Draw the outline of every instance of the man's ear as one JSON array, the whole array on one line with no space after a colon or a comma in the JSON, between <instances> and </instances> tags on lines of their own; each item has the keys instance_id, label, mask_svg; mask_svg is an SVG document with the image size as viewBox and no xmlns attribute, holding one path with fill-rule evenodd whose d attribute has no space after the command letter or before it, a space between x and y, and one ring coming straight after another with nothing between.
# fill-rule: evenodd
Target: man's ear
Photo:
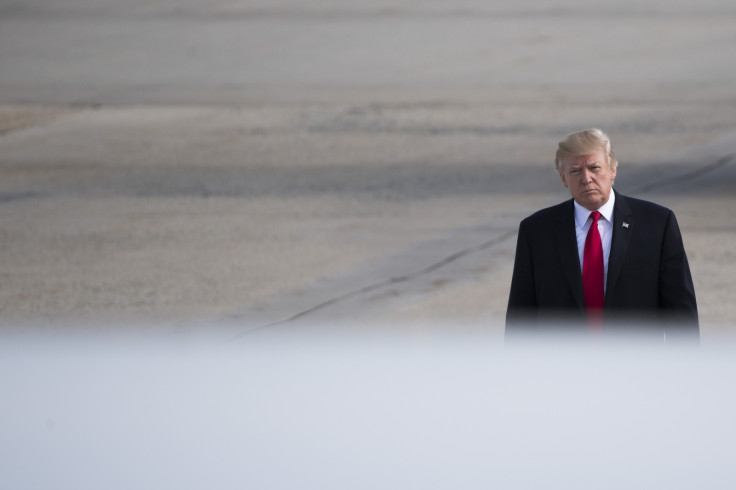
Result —
<instances>
[{"instance_id":1,"label":"man's ear","mask_svg":"<svg viewBox=\"0 0 736 490\"><path fill-rule=\"evenodd\" d=\"M568 187L568 185L566 181L565 175L561 172L559 174L561 178L563 184L567 189Z\"/></svg>"}]
</instances>

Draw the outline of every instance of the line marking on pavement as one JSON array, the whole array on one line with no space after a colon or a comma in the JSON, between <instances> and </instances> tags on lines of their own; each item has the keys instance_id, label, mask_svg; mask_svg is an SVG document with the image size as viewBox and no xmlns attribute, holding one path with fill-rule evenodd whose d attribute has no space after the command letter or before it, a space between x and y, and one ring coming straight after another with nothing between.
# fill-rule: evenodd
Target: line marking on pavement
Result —
<instances>
[{"instance_id":1,"label":"line marking on pavement","mask_svg":"<svg viewBox=\"0 0 736 490\"><path fill-rule=\"evenodd\" d=\"M269 323L249 330L236 335L233 340L237 339L247 334L270 327L291 322L306 316L314 312L354 297L374 291L381 288L408 281L415 278L428 274L439 269L468 255L486 250L516 236L518 229L517 227L481 244L463 249L448 256L443 259L417 271L387 279L355 290L323 302L317 305L295 314L285 319Z\"/></svg>"}]
</instances>

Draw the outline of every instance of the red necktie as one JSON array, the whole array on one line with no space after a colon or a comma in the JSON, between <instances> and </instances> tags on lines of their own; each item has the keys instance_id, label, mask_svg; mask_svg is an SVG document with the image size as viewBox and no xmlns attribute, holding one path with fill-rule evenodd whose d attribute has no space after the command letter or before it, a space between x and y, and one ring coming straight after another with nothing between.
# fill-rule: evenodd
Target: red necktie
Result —
<instances>
[{"instance_id":1,"label":"red necktie","mask_svg":"<svg viewBox=\"0 0 736 490\"><path fill-rule=\"evenodd\" d=\"M597 224L601 214L597 211L591 213L592 223L586 237L583 256L583 262L582 279L585 303L589 321L591 326L601 326L604 302L604 265L602 245L601 239Z\"/></svg>"}]
</instances>

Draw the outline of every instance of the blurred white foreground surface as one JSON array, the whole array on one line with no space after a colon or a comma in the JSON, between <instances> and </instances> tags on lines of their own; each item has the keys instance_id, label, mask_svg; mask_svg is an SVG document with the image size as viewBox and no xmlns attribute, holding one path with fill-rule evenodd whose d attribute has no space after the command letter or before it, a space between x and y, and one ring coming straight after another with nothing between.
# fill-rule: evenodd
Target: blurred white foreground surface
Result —
<instances>
[{"instance_id":1,"label":"blurred white foreground surface","mask_svg":"<svg viewBox=\"0 0 736 490\"><path fill-rule=\"evenodd\" d=\"M322 340L245 338L228 343L114 336L65 340L5 335L0 342L0 487L10 489L175 489L226 488L278 489L477 488L653 489L736 488L736 359L733 345L706 345L694 350L623 344L551 345L511 348L479 338Z\"/></svg>"}]
</instances>

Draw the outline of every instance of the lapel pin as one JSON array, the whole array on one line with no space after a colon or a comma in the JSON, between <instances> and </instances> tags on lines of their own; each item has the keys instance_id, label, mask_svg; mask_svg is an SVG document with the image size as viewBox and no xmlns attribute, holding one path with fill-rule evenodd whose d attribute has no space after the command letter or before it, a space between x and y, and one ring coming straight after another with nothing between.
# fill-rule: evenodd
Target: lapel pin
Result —
<instances>
[{"instance_id":1,"label":"lapel pin","mask_svg":"<svg viewBox=\"0 0 736 490\"><path fill-rule=\"evenodd\" d=\"M623 228L627 228L628 230L629 226L629 223L625 222L623 222Z\"/></svg>"}]
</instances>

